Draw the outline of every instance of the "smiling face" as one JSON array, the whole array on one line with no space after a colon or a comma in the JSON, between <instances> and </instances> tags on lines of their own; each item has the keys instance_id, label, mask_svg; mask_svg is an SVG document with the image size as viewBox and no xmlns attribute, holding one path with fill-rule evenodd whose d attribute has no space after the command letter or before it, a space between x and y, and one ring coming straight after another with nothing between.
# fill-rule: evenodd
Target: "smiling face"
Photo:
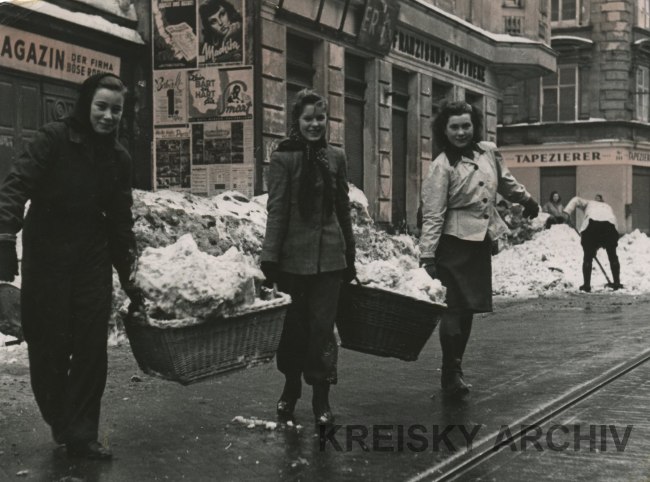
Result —
<instances>
[{"instance_id":1,"label":"smiling face","mask_svg":"<svg viewBox=\"0 0 650 482\"><path fill-rule=\"evenodd\" d=\"M223 35L227 34L229 30L231 22L229 17L224 7L220 7L215 13L208 17L208 22L212 29L219 33Z\"/></svg>"},{"instance_id":2,"label":"smiling face","mask_svg":"<svg viewBox=\"0 0 650 482\"><path fill-rule=\"evenodd\" d=\"M99 88L95 93L90 106L90 120L93 130L98 134L105 135L114 132L117 128L122 117L124 101L124 94L119 92L104 88Z\"/></svg>"},{"instance_id":3,"label":"smiling face","mask_svg":"<svg viewBox=\"0 0 650 482\"><path fill-rule=\"evenodd\" d=\"M324 136L327 122L327 114L325 111L324 107L312 104L308 104L303 108L303 112L299 118L299 127L301 135L309 142L316 142Z\"/></svg>"},{"instance_id":4,"label":"smiling face","mask_svg":"<svg viewBox=\"0 0 650 482\"><path fill-rule=\"evenodd\" d=\"M472 141L474 134L474 129L470 113L465 113L461 115L452 115L448 120L445 133L450 143L457 148L462 148L468 145Z\"/></svg>"}]
</instances>

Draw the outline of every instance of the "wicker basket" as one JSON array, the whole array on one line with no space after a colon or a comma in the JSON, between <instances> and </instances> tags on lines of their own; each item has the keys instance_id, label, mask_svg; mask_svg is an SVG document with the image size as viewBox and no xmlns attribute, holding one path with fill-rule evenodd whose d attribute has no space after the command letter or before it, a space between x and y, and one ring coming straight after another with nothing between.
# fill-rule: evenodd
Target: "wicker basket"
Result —
<instances>
[{"instance_id":1,"label":"wicker basket","mask_svg":"<svg viewBox=\"0 0 650 482\"><path fill-rule=\"evenodd\" d=\"M126 332L135 358L142 371L150 375L178 382L184 385L200 381L206 378L245 368L272 360L278 347L287 308L291 298L286 297L273 305L260 310L251 310L239 313L235 316L208 321L198 324L176 328L161 328L142 324L129 317L125 322Z\"/></svg>"},{"instance_id":2,"label":"wicker basket","mask_svg":"<svg viewBox=\"0 0 650 482\"><path fill-rule=\"evenodd\" d=\"M337 325L342 347L352 350L385 357L393 357L407 361L417 360L420 352L436 327L439 320L439 314L447 307L416 299L389 291L355 284L347 284L342 287L337 320Z\"/></svg>"}]
</instances>

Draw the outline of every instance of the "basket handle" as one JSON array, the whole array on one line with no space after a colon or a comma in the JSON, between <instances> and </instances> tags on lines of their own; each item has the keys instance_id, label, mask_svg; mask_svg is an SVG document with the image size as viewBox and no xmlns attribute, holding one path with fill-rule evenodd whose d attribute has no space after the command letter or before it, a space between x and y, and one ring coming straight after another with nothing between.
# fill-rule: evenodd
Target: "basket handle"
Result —
<instances>
[{"instance_id":1,"label":"basket handle","mask_svg":"<svg viewBox=\"0 0 650 482\"><path fill-rule=\"evenodd\" d=\"M363 282L357 277L359 276L355 276L354 281L356 281L358 285L362 286L367 285L371 283L371 281Z\"/></svg>"}]
</instances>

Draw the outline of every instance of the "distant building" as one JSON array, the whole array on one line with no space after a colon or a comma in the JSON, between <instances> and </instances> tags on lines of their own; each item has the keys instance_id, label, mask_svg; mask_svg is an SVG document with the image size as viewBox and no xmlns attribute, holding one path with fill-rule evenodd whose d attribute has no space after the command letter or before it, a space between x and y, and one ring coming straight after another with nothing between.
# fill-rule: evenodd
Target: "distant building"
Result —
<instances>
[{"instance_id":1,"label":"distant building","mask_svg":"<svg viewBox=\"0 0 650 482\"><path fill-rule=\"evenodd\" d=\"M557 73L520 83L504 91L498 134L501 151L515 175L544 203L553 190L557 190L565 201L576 194L590 199L599 192L614 209L619 221L619 230L626 233L636 228L650 233L650 54L650 0L552 0L551 5L551 45L558 54Z\"/></svg>"}]
</instances>

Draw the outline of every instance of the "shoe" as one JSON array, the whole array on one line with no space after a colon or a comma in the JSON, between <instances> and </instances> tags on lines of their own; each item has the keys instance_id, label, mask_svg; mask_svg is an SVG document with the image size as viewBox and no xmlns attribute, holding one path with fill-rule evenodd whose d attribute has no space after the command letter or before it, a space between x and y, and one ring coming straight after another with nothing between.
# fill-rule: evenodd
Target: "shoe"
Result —
<instances>
[{"instance_id":1,"label":"shoe","mask_svg":"<svg viewBox=\"0 0 650 482\"><path fill-rule=\"evenodd\" d=\"M467 384L464 380L462 372L460 369L454 369L451 372L443 371L441 378L441 385L443 390L443 394L448 397L460 399L469 394L471 385Z\"/></svg>"},{"instance_id":2,"label":"shoe","mask_svg":"<svg viewBox=\"0 0 650 482\"><path fill-rule=\"evenodd\" d=\"M315 421L316 425L327 425L325 426L333 425L335 420L335 416L333 414L330 410L327 410L319 414L315 414Z\"/></svg>"},{"instance_id":3,"label":"shoe","mask_svg":"<svg viewBox=\"0 0 650 482\"><path fill-rule=\"evenodd\" d=\"M578 288L580 289L578 290L583 291L588 293L591 292L591 287L588 285L583 285Z\"/></svg>"},{"instance_id":4,"label":"shoe","mask_svg":"<svg viewBox=\"0 0 650 482\"><path fill-rule=\"evenodd\" d=\"M66 444L66 447L68 456L73 457L84 458L94 460L108 460L112 459L112 452L108 449L104 447L97 441L92 441L94 442L70 443Z\"/></svg>"},{"instance_id":5,"label":"shoe","mask_svg":"<svg viewBox=\"0 0 650 482\"><path fill-rule=\"evenodd\" d=\"M277 403L276 410L277 417L279 422L284 423L290 421L295 422L294 413L295 407L297 400L285 400L281 398Z\"/></svg>"},{"instance_id":6,"label":"shoe","mask_svg":"<svg viewBox=\"0 0 650 482\"><path fill-rule=\"evenodd\" d=\"M615 282L613 283L609 283L607 286L613 290L615 291L623 288L623 285L620 283Z\"/></svg>"}]
</instances>

